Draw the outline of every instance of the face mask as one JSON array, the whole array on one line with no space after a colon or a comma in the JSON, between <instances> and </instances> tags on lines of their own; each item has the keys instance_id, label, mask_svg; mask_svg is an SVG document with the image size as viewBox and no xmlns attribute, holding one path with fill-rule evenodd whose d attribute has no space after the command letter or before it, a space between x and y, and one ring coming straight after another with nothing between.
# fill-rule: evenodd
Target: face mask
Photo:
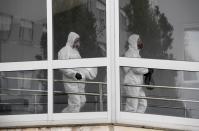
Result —
<instances>
[{"instance_id":1,"label":"face mask","mask_svg":"<svg viewBox=\"0 0 199 131\"><path fill-rule=\"evenodd\" d=\"M73 48L79 49L80 47L80 45L79 44L75 44L74 43Z\"/></svg>"},{"instance_id":2,"label":"face mask","mask_svg":"<svg viewBox=\"0 0 199 131\"><path fill-rule=\"evenodd\" d=\"M144 45L142 41L139 39L137 43L139 44L137 45L139 50L143 49Z\"/></svg>"},{"instance_id":3,"label":"face mask","mask_svg":"<svg viewBox=\"0 0 199 131\"><path fill-rule=\"evenodd\" d=\"M79 49L80 48L80 44L79 39L77 39L74 41L73 48L75 48Z\"/></svg>"},{"instance_id":4,"label":"face mask","mask_svg":"<svg viewBox=\"0 0 199 131\"><path fill-rule=\"evenodd\" d=\"M139 50L143 49L144 46L143 43L139 43L141 44L138 44L138 49L141 49Z\"/></svg>"}]
</instances>

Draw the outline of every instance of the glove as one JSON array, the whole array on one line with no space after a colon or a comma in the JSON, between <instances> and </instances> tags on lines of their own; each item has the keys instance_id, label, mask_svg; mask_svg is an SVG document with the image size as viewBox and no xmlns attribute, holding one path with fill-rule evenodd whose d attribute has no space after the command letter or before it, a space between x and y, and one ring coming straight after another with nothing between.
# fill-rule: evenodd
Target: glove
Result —
<instances>
[{"instance_id":1,"label":"glove","mask_svg":"<svg viewBox=\"0 0 199 131\"><path fill-rule=\"evenodd\" d=\"M81 80L82 79L82 75L80 73L76 73L75 77L77 80Z\"/></svg>"},{"instance_id":2,"label":"glove","mask_svg":"<svg viewBox=\"0 0 199 131\"><path fill-rule=\"evenodd\" d=\"M149 73L148 73L144 75L145 77L144 82L146 85L150 85L151 78L151 74Z\"/></svg>"},{"instance_id":3,"label":"glove","mask_svg":"<svg viewBox=\"0 0 199 131\"><path fill-rule=\"evenodd\" d=\"M151 77L154 71L154 69L149 68L148 71L149 72L143 75L147 77L149 77L147 76Z\"/></svg>"},{"instance_id":4,"label":"glove","mask_svg":"<svg viewBox=\"0 0 199 131\"><path fill-rule=\"evenodd\" d=\"M153 85L154 83L154 79L153 81L152 75L154 71L153 69L149 69L149 72L146 74L143 75L145 76L144 83L147 85ZM153 90L155 88L151 87L145 87L149 90Z\"/></svg>"},{"instance_id":5,"label":"glove","mask_svg":"<svg viewBox=\"0 0 199 131\"><path fill-rule=\"evenodd\" d=\"M149 70L148 74L149 73L152 75L154 71L154 69L149 68L148 70Z\"/></svg>"}]
</instances>

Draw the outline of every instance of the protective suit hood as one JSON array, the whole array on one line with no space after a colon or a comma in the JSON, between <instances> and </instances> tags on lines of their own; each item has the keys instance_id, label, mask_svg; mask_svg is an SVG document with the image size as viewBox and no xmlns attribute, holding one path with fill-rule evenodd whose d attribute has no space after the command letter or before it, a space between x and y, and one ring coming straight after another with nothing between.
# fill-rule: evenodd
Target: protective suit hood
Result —
<instances>
[{"instance_id":1,"label":"protective suit hood","mask_svg":"<svg viewBox=\"0 0 199 131\"><path fill-rule=\"evenodd\" d=\"M66 45L70 45L72 47L74 43L77 38L81 38L80 37L77 33L73 32L70 32L68 36L68 39Z\"/></svg>"},{"instance_id":2,"label":"protective suit hood","mask_svg":"<svg viewBox=\"0 0 199 131\"><path fill-rule=\"evenodd\" d=\"M138 38L139 40L139 35L135 34L134 34L130 36L128 40L129 45L129 49L138 50L139 50L137 44Z\"/></svg>"}]
</instances>

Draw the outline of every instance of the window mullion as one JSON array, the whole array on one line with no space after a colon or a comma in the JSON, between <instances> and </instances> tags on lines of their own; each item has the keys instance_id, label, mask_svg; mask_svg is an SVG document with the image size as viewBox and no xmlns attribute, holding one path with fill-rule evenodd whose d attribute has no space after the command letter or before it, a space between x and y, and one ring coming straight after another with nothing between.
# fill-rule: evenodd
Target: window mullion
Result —
<instances>
[{"instance_id":1,"label":"window mullion","mask_svg":"<svg viewBox=\"0 0 199 131\"><path fill-rule=\"evenodd\" d=\"M115 122L115 109L116 111L115 104L116 104L115 97L115 69L115 52L114 31L114 6L111 6L114 4L114 0L107 0L106 2L107 7L106 11L107 11L106 15L107 21L107 55L107 73L108 93L108 118L112 123Z\"/></svg>"},{"instance_id":2,"label":"window mullion","mask_svg":"<svg viewBox=\"0 0 199 131\"><path fill-rule=\"evenodd\" d=\"M114 69L115 73L115 97L114 95L115 102L114 109L115 107L115 112L111 113L115 116L112 118L115 118L115 122L118 122L119 118L120 108L120 82L119 65L119 0L113 0L114 2L114 9L112 10L114 13L114 19L113 19L115 24L114 29L115 34L114 38L115 48L114 47L115 51L114 57L115 65Z\"/></svg>"},{"instance_id":3,"label":"window mullion","mask_svg":"<svg viewBox=\"0 0 199 131\"><path fill-rule=\"evenodd\" d=\"M47 61L48 59L48 107L47 105L48 109L48 120L52 120L53 108L53 70L52 66L53 56L53 41L52 24L52 0L47 0L47 29L48 33L47 38L48 45L47 47L48 57Z\"/></svg>"}]
</instances>

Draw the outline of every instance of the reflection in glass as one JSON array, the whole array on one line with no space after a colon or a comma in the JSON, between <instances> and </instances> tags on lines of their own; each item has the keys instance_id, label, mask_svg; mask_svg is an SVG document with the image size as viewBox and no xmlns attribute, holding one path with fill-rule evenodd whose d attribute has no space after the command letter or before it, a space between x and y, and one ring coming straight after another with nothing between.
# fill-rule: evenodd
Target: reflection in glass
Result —
<instances>
[{"instance_id":1,"label":"reflection in glass","mask_svg":"<svg viewBox=\"0 0 199 131\"><path fill-rule=\"evenodd\" d=\"M47 21L46 20L47 16L46 9L46 1L44 0L18 0L14 1L10 0L1 0L0 3L0 62L10 62L31 61L46 60L47 58L47 33L45 29L43 28L46 28Z\"/></svg>"},{"instance_id":2,"label":"reflection in glass","mask_svg":"<svg viewBox=\"0 0 199 131\"><path fill-rule=\"evenodd\" d=\"M120 20L120 57L130 57L124 55L128 47L128 39L130 35L134 34L138 34L143 41L144 45L143 49L140 53L142 58L161 59L177 60L194 61L198 61L198 55L195 53L199 48L195 43L198 43L198 31L197 33L198 28L199 14L197 13L199 10L198 5L199 1L195 0L188 0L190 1L182 0L174 0L176 1L168 0L169 1L161 0L120 0L119 3L120 8L119 12ZM188 41L189 45L186 45Z\"/></svg>"},{"instance_id":3,"label":"reflection in glass","mask_svg":"<svg viewBox=\"0 0 199 131\"><path fill-rule=\"evenodd\" d=\"M120 74L121 86L121 111L129 112L144 113L173 116L193 118L199 118L199 94L198 96L199 88L199 77L198 72L180 71L168 70L152 69L148 69L151 74L148 73L143 75L143 72L139 72L145 68L121 67L120 70L121 76ZM126 110L129 105L137 109L138 110ZM139 109L143 109L146 104L146 110L141 112ZM145 104L142 103L145 99ZM128 68L128 73L127 71ZM146 103L147 100L147 105Z\"/></svg>"},{"instance_id":4,"label":"reflection in glass","mask_svg":"<svg viewBox=\"0 0 199 131\"><path fill-rule=\"evenodd\" d=\"M4 72L0 72L0 115L7 115L26 114L32 114L47 113L47 71L45 70L36 70L34 71L20 71Z\"/></svg>"},{"instance_id":5,"label":"reflection in glass","mask_svg":"<svg viewBox=\"0 0 199 131\"><path fill-rule=\"evenodd\" d=\"M199 53L198 55L199 43L198 45L199 41L199 28L197 29L186 29L184 32L184 40L185 48L184 53L185 51L184 56L185 58L183 59L190 61L199 61Z\"/></svg>"},{"instance_id":6,"label":"reflection in glass","mask_svg":"<svg viewBox=\"0 0 199 131\"><path fill-rule=\"evenodd\" d=\"M94 112L107 111L107 96L106 91L107 93L106 74L106 68L104 67L93 67L91 68L84 68L62 69L58 69L54 70L54 112L57 113L67 113L86 112Z\"/></svg>"},{"instance_id":7,"label":"reflection in glass","mask_svg":"<svg viewBox=\"0 0 199 131\"><path fill-rule=\"evenodd\" d=\"M20 23L19 40L20 39L21 40L28 41L32 41L33 39L33 22L25 20L21 20Z\"/></svg>"},{"instance_id":8,"label":"reflection in glass","mask_svg":"<svg viewBox=\"0 0 199 131\"><path fill-rule=\"evenodd\" d=\"M77 1L71 0L64 1L62 0L53 0L53 20L54 42L54 59L59 59L58 56L58 52L67 45L73 45L73 43L69 44L70 40L69 36L71 32L75 32L79 36L79 40L80 46L78 50L79 53L82 58L86 58L105 57L106 55L106 1L104 0L75 0ZM68 59L78 59L72 57ZM71 52L70 51L66 52L66 53L70 54Z\"/></svg>"}]
</instances>

